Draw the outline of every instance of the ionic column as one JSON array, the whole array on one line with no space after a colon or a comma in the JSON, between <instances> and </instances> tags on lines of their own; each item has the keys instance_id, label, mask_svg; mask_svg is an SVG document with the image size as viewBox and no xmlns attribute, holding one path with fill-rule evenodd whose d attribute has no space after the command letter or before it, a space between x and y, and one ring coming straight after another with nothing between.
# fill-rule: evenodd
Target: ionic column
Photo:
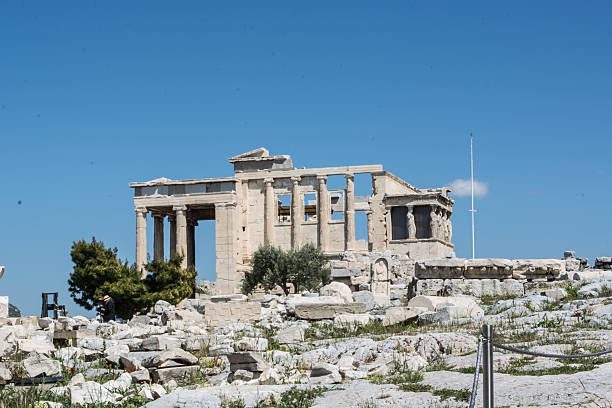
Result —
<instances>
[{"instance_id":1,"label":"ionic column","mask_svg":"<svg viewBox=\"0 0 612 408\"><path fill-rule=\"evenodd\" d=\"M195 266L195 228L198 224L197 221L189 220L187 224L187 266Z\"/></svg>"},{"instance_id":2,"label":"ionic column","mask_svg":"<svg viewBox=\"0 0 612 408\"><path fill-rule=\"evenodd\" d=\"M351 250L354 248L355 232L355 221L354 198L354 174L345 174L346 182L346 195L345 202L346 206L345 211L345 250Z\"/></svg>"},{"instance_id":3,"label":"ionic column","mask_svg":"<svg viewBox=\"0 0 612 408\"><path fill-rule=\"evenodd\" d=\"M170 258L172 258L176 253L176 219L175 215L169 215L168 217L170 233Z\"/></svg>"},{"instance_id":4,"label":"ionic column","mask_svg":"<svg viewBox=\"0 0 612 408\"><path fill-rule=\"evenodd\" d=\"M154 224L154 260L164 260L164 215L157 213L153 214Z\"/></svg>"},{"instance_id":5,"label":"ionic column","mask_svg":"<svg viewBox=\"0 0 612 408\"><path fill-rule=\"evenodd\" d=\"M318 184L318 212L317 216L318 222L319 246L322 252L328 251L329 245L329 222L331 217L330 214L330 205L329 196L326 184L327 176L317 176Z\"/></svg>"},{"instance_id":6,"label":"ionic column","mask_svg":"<svg viewBox=\"0 0 612 408\"><path fill-rule=\"evenodd\" d=\"M147 253L146 230L146 225L147 221L146 218L147 210L144 206L135 208L136 218L136 264L137 268L141 271L141 276L143 280L146 276L146 271L144 267L147 262Z\"/></svg>"},{"instance_id":7,"label":"ionic column","mask_svg":"<svg viewBox=\"0 0 612 408\"><path fill-rule=\"evenodd\" d=\"M264 197L264 239L265 243L272 244L274 243L274 232L275 210L274 196L273 183L273 179L267 177L264 181L265 188Z\"/></svg>"},{"instance_id":8,"label":"ionic column","mask_svg":"<svg viewBox=\"0 0 612 408\"><path fill-rule=\"evenodd\" d=\"M301 226L303 219L303 198L299 186L300 177L292 177L292 181L293 185L292 189L291 206L291 240L292 248L297 249L301 244Z\"/></svg>"},{"instance_id":9,"label":"ionic column","mask_svg":"<svg viewBox=\"0 0 612 408\"><path fill-rule=\"evenodd\" d=\"M181 254L183 257L181 264L182 269L187 267L187 226L186 213L187 209L186 206L176 206L172 208L174 209L176 216L176 254Z\"/></svg>"}]
</instances>

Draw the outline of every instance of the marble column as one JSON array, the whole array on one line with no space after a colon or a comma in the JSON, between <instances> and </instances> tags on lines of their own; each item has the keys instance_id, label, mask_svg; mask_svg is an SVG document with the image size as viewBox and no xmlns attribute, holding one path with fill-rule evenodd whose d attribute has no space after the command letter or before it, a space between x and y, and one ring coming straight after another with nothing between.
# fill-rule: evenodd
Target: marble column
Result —
<instances>
[{"instance_id":1,"label":"marble column","mask_svg":"<svg viewBox=\"0 0 612 408\"><path fill-rule=\"evenodd\" d=\"M345 174L346 181L345 214L345 247L346 251L354 249L355 233L355 213L354 206L355 202L354 195L354 174Z\"/></svg>"},{"instance_id":2,"label":"marble column","mask_svg":"<svg viewBox=\"0 0 612 408\"><path fill-rule=\"evenodd\" d=\"M265 188L264 195L264 242L270 244L274 244L274 226L276 217L275 216L274 189L273 191L273 179L267 177L264 181Z\"/></svg>"},{"instance_id":3,"label":"marble column","mask_svg":"<svg viewBox=\"0 0 612 408\"><path fill-rule=\"evenodd\" d=\"M189 220L187 224L187 266L195 266L195 227L199 224L194 220Z\"/></svg>"},{"instance_id":4,"label":"marble column","mask_svg":"<svg viewBox=\"0 0 612 408\"><path fill-rule=\"evenodd\" d=\"M331 217L329 196L326 183L327 179L327 176L317 176L318 184L318 207L317 205L318 212L317 216L318 222L319 246L322 252L327 252L329 249L329 222Z\"/></svg>"},{"instance_id":5,"label":"marble column","mask_svg":"<svg viewBox=\"0 0 612 408\"><path fill-rule=\"evenodd\" d=\"M291 208L291 242L292 248L296 249L300 247L301 243L301 227L303 220L303 197L299 185L300 177L291 177L292 185Z\"/></svg>"},{"instance_id":6,"label":"marble column","mask_svg":"<svg viewBox=\"0 0 612 408\"><path fill-rule=\"evenodd\" d=\"M175 215L169 215L168 218L169 223L170 243L169 242L170 250L170 258L172 258L176 253L176 219Z\"/></svg>"},{"instance_id":7,"label":"marble column","mask_svg":"<svg viewBox=\"0 0 612 408\"><path fill-rule=\"evenodd\" d=\"M154 223L154 260L164 260L164 215L157 213L153 215Z\"/></svg>"},{"instance_id":8,"label":"marble column","mask_svg":"<svg viewBox=\"0 0 612 408\"><path fill-rule=\"evenodd\" d=\"M182 269L187 267L187 221L186 217L187 207L185 206L176 206L172 208L174 209L176 216L176 254L182 255L183 257L181 264Z\"/></svg>"},{"instance_id":9,"label":"marble column","mask_svg":"<svg viewBox=\"0 0 612 408\"><path fill-rule=\"evenodd\" d=\"M143 280L146 276L146 271L144 267L147 262L147 250L146 231L147 217L146 219L147 210L144 206L135 208L136 216L136 264L137 268L141 271L141 276Z\"/></svg>"}]
</instances>

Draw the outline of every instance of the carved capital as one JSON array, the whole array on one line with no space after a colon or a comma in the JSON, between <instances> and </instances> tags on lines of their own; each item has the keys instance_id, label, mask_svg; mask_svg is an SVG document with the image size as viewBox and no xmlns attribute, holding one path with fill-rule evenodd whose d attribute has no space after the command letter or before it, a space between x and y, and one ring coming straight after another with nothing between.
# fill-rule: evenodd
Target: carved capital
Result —
<instances>
[{"instance_id":1,"label":"carved capital","mask_svg":"<svg viewBox=\"0 0 612 408\"><path fill-rule=\"evenodd\" d=\"M148 211L146 207L135 207L134 210L137 214L146 214Z\"/></svg>"},{"instance_id":2,"label":"carved capital","mask_svg":"<svg viewBox=\"0 0 612 408\"><path fill-rule=\"evenodd\" d=\"M265 178L264 180L264 184L267 185L271 185L274 181L274 179L272 178Z\"/></svg>"},{"instance_id":3,"label":"carved capital","mask_svg":"<svg viewBox=\"0 0 612 408\"><path fill-rule=\"evenodd\" d=\"M295 187L301 180L301 177L297 176L293 177L291 177L291 181Z\"/></svg>"},{"instance_id":4,"label":"carved capital","mask_svg":"<svg viewBox=\"0 0 612 408\"><path fill-rule=\"evenodd\" d=\"M184 205L175 205L177 206L173 206L173 211L178 212L180 211L185 212L187 209L188 208Z\"/></svg>"},{"instance_id":5,"label":"carved capital","mask_svg":"<svg viewBox=\"0 0 612 408\"><path fill-rule=\"evenodd\" d=\"M319 175L318 174L317 179L320 185L321 184L325 184L327 180L328 177L325 175Z\"/></svg>"},{"instance_id":6,"label":"carved capital","mask_svg":"<svg viewBox=\"0 0 612 408\"><path fill-rule=\"evenodd\" d=\"M344 177L346 178L344 179L350 180L354 180L354 173L346 173Z\"/></svg>"}]
</instances>

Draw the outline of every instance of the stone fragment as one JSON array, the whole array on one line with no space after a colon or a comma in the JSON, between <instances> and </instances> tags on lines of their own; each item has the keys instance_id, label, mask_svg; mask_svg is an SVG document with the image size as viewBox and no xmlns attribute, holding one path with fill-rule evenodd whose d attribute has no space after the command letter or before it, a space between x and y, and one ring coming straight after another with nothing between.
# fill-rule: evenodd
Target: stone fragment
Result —
<instances>
[{"instance_id":1,"label":"stone fragment","mask_svg":"<svg viewBox=\"0 0 612 408\"><path fill-rule=\"evenodd\" d=\"M59 361L43 356L45 355L32 354L22 362L26 374L28 378L43 377L51 377L61 375L61 365Z\"/></svg>"},{"instance_id":2,"label":"stone fragment","mask_svg":"<svg viewBox=\"0 0 612 408\"><path fill-rule=\"evenodd\" d=\"M232 381L236 380L245 381L249 381L253 379L253 372L248 371L241 369L236 371L232 374Z\"/></svg>"},{"instance_id":3,"label":"stone fragment","mask_svg":"<svg viewBox=\"0 0 612 408\"><path fill-rule=\"evenodd\" d=\"M456 313L462 317L480 317L484 316L483 310L476 304L474 300L468 297L457 297L459 296L452 297L430 296L417 296L409 300L408 307L424 307L431 311L437 311L438 308L442 306L456 306L457 308Z\"/></svg>"},{"instance_id":4,"label":"stone fragment","mask_svg":"<svg viewBox=\"0 0 612 408\"><path fill-rule=\"evenodd\" d=\"M204 316L197 311L188 309L182 310L168 310L163 312L161 316L161 320L162 324L167 325L171 321L196 322L200 322L204 321Z\"/></svg>"},{"instance_id":5,"label":"stone fragment","mask_svg":"<svg viewBox=\"0 0 612 408\"><path fill-rule=\"evenodd\" d=\"M68 387L70 396L71 405L83 405L95 403L113 403L121 399L121 395L111 392L100 384L93 381L88 381L84 383L76 385L72 385Z\"/></svg>"},{"instance_id":6,"label":"stone fragment","mask_svg":"<svg viewBox=\"0 0 612 408\"><path fill-rule=\"evenodd\" d=\"M581 280L585 281L603 279L612 279L612 270L592 269L585 270L578 272L574 272L569 274L569 278L573 280Z\"/></svg>"},{"instance_id":7,"label":"stone fragment","mask_svg":"<svg viewBox=\"0 0 612 408\"><path fill-rule=\"evenodd\" d=\"M34 352L47 355L48 357L52 352L57 351L53 344L48 338L40 337L31 337L26 339L20 339L17 341L19 350L24 353L30 353Z\"/></svg>"},{"instance_id":8,"label":"stone fragment","mask_svg":"<svg viewBox=\"0 0 612 408\"><path fill-rule=\"evenodd\" d=\"M599 297L603 291L608 291L608 292L612 291L612 280L605 280L597 281L586 285L581 287L577 292L577 296L581 298L588 298Z\"/></svg>"},{"instance_id":9,"label":"stone fragment","mask_svg":"<svg viewBox=\"0 0 612 408\"><path fill-rule=\"evenodd\" d=\"M334 296L318 296L314 297L298 295L291 295L286 298L286 308L287 314L291 315L295 315L296 307L300 305L317 304L342 304L345 302L341 298Z\"/></svg>"},{"instance_id":10,"label":"stone fragment","mask_svg":"<svg viewBox=\"0 0 612 408\"><path fill-rule=\"evenodd\" d=\"M295 313L296 317L300 319L312 320L333 319L337 314L357 313L361 313L365 312L365 305L361 303L350 303L346 304L300 304L296 306Z\"/></svg>"},{"instance_id":11,"label":"stone fragment","mask_svg":"<svg viewBox=\"0 0 612 408\"><path fill-rule=\"evenodd\" d=\"M434 259L419 261L416 262L415 267L415 276L420 279L426 278L431 279L442 279L459 278L463 276L465 269L465 259L457 258L451 258L449 259L443 258Z\"/></svg>"},{"instance_id":12,"label":"stone fragment","mask_svg":"<svg viewBox=\"0 0 612 408\"><path fill-rule=\"evenodd\" d=\"M151 324L151 319L149 316L143 315L138 315L133 317L132 318L128 323L130 326L141 325L146 325L144 326Z\"/></svg>"},{"instance_id":13,"label":"stone fragment","mask_svg":"<svg viewBox=\"0 0 612 408\"><path fill-rule=\"evenodd\" d=\"M320 296L333 296L341 298L345 303L353 303L353 298L351 290L346 284L334 281L324 286L320 289Z\"/></svg>"},{"instance_id":14,"label":"stone fragment","mask_svg":"<svg viewBox=\"0 0 612 408\"><path fill-rule=\"evenodd\" d=\"M109 362L115 364L119 364L120 358L123 355L127 355L130 351L128 345L115 345L107 348L104 352L105 359Z\"/></svg>"},{"instance_id":15,"label":"stone fragment","mask_svg":"<svg viewBox=\"0 0 612 408\"><path fill-rule=\"evenodd\" d=\"M230 371L234 372L241 369L253 372L257 372L261 373L267 368L269 368L268 364L264 361L262 356L258 353L252 352L239 352L235 353L231 353L227 355L228 359L230 363Z\"/></svg>"},{"instance_id":16,"label":"stone fragment","mask_svg":"<svg viewBox=\"0 0 612 408\"><path fill-rule=\"evenodd\" d=\"M236 352L243 351L266 351L268 347L268 340L264 338L242 337L236 344L235 342L234 348Z\"/></svg>"},{"instance_id":17,"label":"stone fragment","mask_svg":"<svg viewBox=\"0 0 612 408\"><path fill-rule=\"evenodd\" d=\"M185 303L184 303L183 307L187 309L193 310L201 314L205 314L206 306L207 304L211 303L211 300L205 299L186 299Z\"/></svg>"},{"instance_id":18,"label":"stone fragment","mask_svg":"<svg viewBox=\"0 0 612 408\"><path fill-rule=\"evenodd\" d=\"M594 267L595 269L612 270L612 257L599 257L595 259Z\"/></svg>"},{"instance_id":19,"label":"stone fragment","mask_svg":"<svg viewBox=\"0 0 612 408\"><path fill-rule=\"evenodd\" d=\"M0 385L2 385L6 384L11 381L12 377L12 375L10 371L6 366L4 363L0 363Z\"/></svg>"},{"instance_id":20,"label":"stone fragment","mask_svg":"<svg viewBox=\"0 0 612 408\"><path fill-rule=\"evenodd\" d=\"M162 368L154 369L150 371L151 377L154 382L162 383L166 383L172 380L179 381L183 381L189 378L199 372L200 367L196 365L191 366L182 366Z\"/></svg>"},{"instance_id":21,"label":"stone fragment","mask_svg":"<svg viewBox=\"0 0 612 408\"><path fill-rule=\"evenodd\" d=\"M418 317L418 313L415 311L407 307L392 307L387 309L384 317L382 322L383 326L387 326L395 324L403 323L409 321L416 320Z\"/></svg>"},{"instance_id":22,"label":"stone fragment","mask_svg":"<svg viewBox=\"0 0 612 408\"><path fill-rule=\"evenodd\" d=\"M486 278L491 279L508 278L512 276L513 268L513 262L507 259L485 258L479 258L475 259L469 259L465 261L465 267L464 276L467 278L474 278L481 279Z\"/></svg>"},{"instance_id":23,"label":"stone fragment","mask_svg":"<svg viewBox=\"0 0 612 408\"><path fill-rule=\"evenodd\" d=\"M246 295L240 294L227 294L225 295L218 295L212 296L210 297L210 301L214 303L236 302L246 302L248 299Z\"/></svg>"},{"instance_id":24,"label":"stone fragment","mask_svg":"<svg viewBox=\"0 0 612 408\"><path fill-rule=\"evenodd\" d=\"M565 289L561 288L553 288L542 291L540 294L549 298L553 299L553 301L559 301L566 298L568 295Z\"/></svg>"},{"instance_id":25,"label":"stone fragment","mask_svg":"<svg viewBox=\"0 0 612 408\"><path fill-rule=\"evenodd\" d=\"M514 279L539 279L550 280L560 276L560 274L565 272L565 266L564 261L556 259L522 259L513 261L513 271L512 275Z\"/></svg>"},{"instance_id":26,"label":"stone fragment","mask_svg":"<svg viewBox=\"0 0 612 408\"><path fill-rule=\"evenodd\" d=\"M130 388L132 381L132 376L128 373L123 373L115 380L111 380L104 383L103 387L112 392L120 393L124 393Z\"/></svg>"},{"instance_id":27,"label":"stone fragment","mask_svg":"<svg viewBox=\"0 0 612 408\"><path fill-rule=\"evenodd\" d=\"M171 349L180 348L183 342L179 338L167 335L155 335L143 340L142 347L144 350L155 351L169 350Z\"/></svg>"},{"instance_id":28,"label":"stone fragment","mask_svg":"<svg viewBox=\"0 0 612 408\"><path fill-rule=\"evenodd\" d=\"M294 344L302 342L304 339L304 330L301 326L297 325L293 325L282 329L278 331L276 335L276 339L279 344Z\"/></svg>"},{"instance_id":29,"label":"stone fragment","mask_svg":"<svg viewBox=\"0 0 612 408\"><path fill-rule=\"evenodd\" d=\"M222 326L230 323L245 322L254 322L261 319L261 303L257 302L223 302L217 303L213 302L207 305L205 311L205 322L210 326Z\"/></svg>"},{"instance_id":30,"label":"stone fragment","mask_svg":"<svg viewBox=\"0 0 612 408\"><path fill-rule=\"evenodd\" d=\"M365 304L365 310L370 311L376 307L376 298L374 294L370 291L365 290L363 291L357 291L352 293L353 301L359 303Z\"/></svg>"},{"instance_id":31,"label":"stone fragment","mask_svg":"<svg viewBox=\"0 0 612 408\"><path fill-rule=\"evenodd\" d=\"M154 313L160 315L164 312L166 311L173 310L176 308L168 302L167 302L163 300L158 300L155 304L153 310Z\"/></svg>"},{"instance_id":32,"label":"stone fragment","mask_svg":"<svg viewBox=\"0 0 612 408\"><path fill-rule=\"evenodd\" d=\"M142 369L141 361L128 353L129 354L120 355L119 360L119 361L125 370L129 373L131 373Z\"/></svg>"},{"instance_id":33,"label":"stone fragment","mask_svg":"<svg viewBox=\"0 0 612 408\"><path fill-rule=\"evenodd\" d=\"M309 381L313 384L337 384L342 381L342 377L339 372L338 367L328 363L322 362L313 365L311 372Z\"/></svg>"},{"instance_id":34,"label":"stone fragment","mask_svg":"<svg viewBox=\"0 0 612 408\"><path fill-rule=\"evenodd\" d=\"M130 372L131 378L132 376L132 381L137 383L150 382L151 380L149 371L146 369L141 369L134 371Z\"/></svg>"},{"instance_id":35,"label":"stone fragment","mask_svg":"<svg viewBox=\"0 0 612 408\"><path fill-rule=\"evenodd\" d=\"M165 389L164 388L164 387L159 384L151 384L150 389L152 393L153 398L157 399L167 394Z\"/></svg>"},{"instance_id":36,"label":"stone fragment","mask_svg":"<svg viewBox=\"0 0 612 408\"><path fill-rule=\"evenodd\" d=\"M154 367L158 367L165 363L169 361L173 361L180 364L185 365L192 365L197 363L198 361L197 357L196 357L190 353L179 348L173 348L154 355L146 358L142 360L142 366L146 368Z\"/></svg>"}]
</instances>

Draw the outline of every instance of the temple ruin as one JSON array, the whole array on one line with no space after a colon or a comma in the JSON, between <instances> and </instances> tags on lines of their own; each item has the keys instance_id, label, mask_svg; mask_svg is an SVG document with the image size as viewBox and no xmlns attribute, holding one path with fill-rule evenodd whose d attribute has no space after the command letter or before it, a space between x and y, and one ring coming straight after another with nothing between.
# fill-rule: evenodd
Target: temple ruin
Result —
<instances>
[{"instance_id":1,"label":"temple ruin","mask_svg":"<svg viewBox=\"0 0 612 408\"><path fill-rule=\"evenodd\" d=\"M413 260L441 258L453 253L451 215L454 201L448 196L449 188L419 189L383 169L382 165L367 165L313 168L295 168L289 155L270 155L267 149L260 148L229 158L234 167L234 175L230 177L182 180L159 179L128 184L134 191L134 207L136 214L136 264L141 267L147 262L147 214L153 218L154 237L153 250L154 259L164 259L164 218L168 220L169 230L170 256L179 253L184 255L183 266L195 265L195 230L200 220L215 220L216 272L216 292L221 293L237 292L244 272L248 267L252 253L262 244L267 243L286 249L296 248L308 242L316 244L332 261L343 259L347 254L366 255L376 253L387 257L400 256ZM370 194L365 196L355 195L355 177L359 174L369 174L371 178ZM355 233L356 215L362 211L367 217L367 240L357 240ZM343 188L328 188L328 177L344 176ZM379 263L372 271L385 276L390 266Z\"/></svg>"}]
</instances>

